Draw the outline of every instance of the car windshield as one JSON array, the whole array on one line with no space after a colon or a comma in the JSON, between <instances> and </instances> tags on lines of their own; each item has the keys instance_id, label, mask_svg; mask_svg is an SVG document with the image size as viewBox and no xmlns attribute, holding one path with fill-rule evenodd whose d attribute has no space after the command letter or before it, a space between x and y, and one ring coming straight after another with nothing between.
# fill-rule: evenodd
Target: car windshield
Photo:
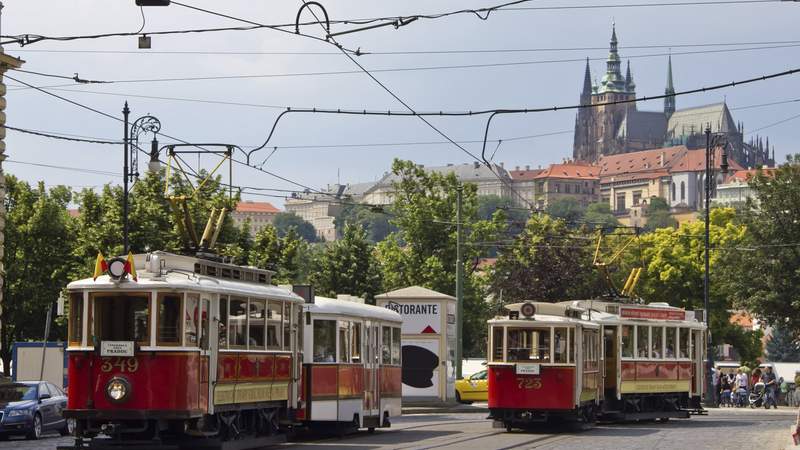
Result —
<instances>
[{"instance_id":1,"label":"car windshield","mask_svg":"<svg viewBox=\"0 0 800 450\"><path fill-rule=\"evenodd\" d=\"M0 385L0 401L5 402L12 402L30 400L37 400L37 392L36 387L22 384L7 384L5 385Z\"/></svg>"}]
</instances>

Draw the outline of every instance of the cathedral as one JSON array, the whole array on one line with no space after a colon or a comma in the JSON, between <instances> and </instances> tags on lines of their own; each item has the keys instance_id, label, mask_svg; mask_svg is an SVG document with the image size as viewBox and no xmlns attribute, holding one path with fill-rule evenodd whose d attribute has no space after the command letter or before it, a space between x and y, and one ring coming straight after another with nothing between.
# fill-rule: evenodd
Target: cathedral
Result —
<instances>
[{"instance_id":1,"label":"cathedral","mask_svg":"<svg viewBox=\"0 0 800 450\"><path fill-rule=\"evenodd\" d=\"M676 96L665 97L663 111L639 111L636 102L612 104L607 103L636 99L635 85L628 60L625 77L623 76L615 27L612 27L609 55L606 64L606 71L599 83L592 83L588 57L579 104L596 106L579 109L575 122L573 156L575 160L595 163L603 156L685 144L690 149L705 148L706 140L704 133L706 126L710 126L712 133L726 133L729 144L729 156L744 167L754 167L759 165L774 166L774 148L770 149L769 140L764 141L759 137L744 142L744 124L735 122L725 102L681 109L676 109ZM674 94L671 55L667 63L666 95Z\"/></svg>"}]
</instances>

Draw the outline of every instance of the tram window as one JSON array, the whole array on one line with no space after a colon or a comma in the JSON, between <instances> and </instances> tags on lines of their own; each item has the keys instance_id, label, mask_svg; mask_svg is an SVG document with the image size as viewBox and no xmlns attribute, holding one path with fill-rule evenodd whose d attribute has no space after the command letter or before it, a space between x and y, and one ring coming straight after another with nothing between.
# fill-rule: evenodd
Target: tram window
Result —
<instances>
[{"instance_id":1,"label":"tram window","mask_svg":"<svg viewBox=\"0 0 800 450\"><path fill-rule=\"evenodd\" d=\"M219 325L219 348L224 349L228 348L228 338L227 340L228 332L228 297L224 296L220 296L219 303L220 318Z\"/></svg>"},{"instance_id":2,"label":"tram window","mask_svg":"<svg viewBox=\"0 0 800 450\"><path fill-rule=\"evenodd\" d=\"M391 359L392 360L391 364L396 365L401 365L401 329L396 327L392 328L392 336Z\"/></svg>"},{"instance_id":3,"label":"tram window","mask_svg":"<svg viewBox=\"0 0 800 450\"><path fill-rule=\"evenodd\" d=\"M651 327L651 358L658 359L663 358L663 327Z\"/></svg>"},{"instance_id":4,"label":"tram window","mask_svg":"<svg viewBox=\"0 0 800 450\"><path fill-rule=\"evenodd\" d=\"M207 350L209 347L209 325L210 303L209 299L202 299L202 308L200 317L200 329L199 327L200 340L199 338L201 348Z\"/></svg>"},{"instance_id":5,"label":"tram window","mask_svg":"<svg viewBox=\"0 0 800 450\"><path fill-rule=\"evenodd\" d=\"M632 358L634 355L634 327L629 325L621 326L621 333L622 343L621 356L625 358Z\"/></svg>"},{"instance_id":6,"label":"tram window","mask_svg":"<svg viewBox=\"0 0 800 450\"><path fill-rule=\"evenodd\" d=\"M304 329L303 320L304 314L302 306L298 305L295 309L295 331L297 342L297 347L298 351L302 352L304 348Z\"/></svg>"},{"instance_id":7,"label":"tram window","mask_svg":"<svg viewBox=\"0 0 800 450\"><path fill-rule=\"evenodd\" d=\"M273 350L281 350L281 331L283 315L282 312L282 303L275 301L268 302L267 327L267 348Z\"/></svg>"},{"instance_id":8,"label":"tram window","mask_svg":"<svg viewBox=\"0 0 800 450\"><path fill-rule=\"evenodd\" d=\"M503 346L504 328L500 326L496 326L492 328L492 343L493 347L492 356L492 361L503 361Z\"/></svg>"},{"instance_id":9,"label":"tram window","mask_svg":"<svg viewBox=\"0 0 800 450\"><path fill-rule=\"evenodd\" d=\"M553 358L553 362L559 364L565 364L568 362L567 355L567 328L555 328L553 332L554 351Z\"/></svg>"},{"instance_id":10,"label":"tram window","mask_svg":"<svg viewBox=\"0 0 800 450\"><path fill-rule=\"evenodd\" d=\"M507 362L532 362L548 363L551 361L550 356L550 329L529 329L509 328L507 331Z\"/></svg>"},{"instance_id":11,"label":"tram window","mask_svg":"<svg viewBox=\"0 0 800 450\"><path fill-rule=\"evenodd\" d=\"M672 327L667 327L665 333L665 358L672 359L676 358L676 353L675 349L676 343L676 329Z\"/></svg>"},{"instance_id":12,"label":"tram window","mask_svg":"<svg viewBox=\"0 0 800 450\"><path fill-rule=\"evenodd\" d=\"M158 299L157 306L157 345L166 345L171 346L180 345L181 333L180 333L182 305L182 295L176 294L161 294Z\"/></svg>"},{"instance_id":13,"label":"tram window","mask_svg":"<svg viewBox=\"0 0 800 450\"><path fill-rule=\"evenodd\" d=\"M689 329L685 328L679 328L679 347L678 345L679 352L679 358L688 358L689 356L688 351L689 353Z\"/></svg>"},{"instance_id":14,"label":"tram window","mask_svg":"<svg viewBox=\"0 0 800 450\"><path fill-rule=\"evenodd\" d=\"M341 363L348 363L350 360L349 353L349 347L350 343L349 336L349 327L350 323L345 321L340 321L338 330L339 356L338 361Z\"/></svg>"},{"instance_id":15,"label":"tram window","mask_svg":"<svg viewBox=\"0 0 800 450\"><path fill-rule=\"evenodd\" d=\"M575 336L577 330L572 328L568 328L569 346L568 363L573 364L575 363L575 351L576 353Z\"/></svg>"},{"instance_id":16,"label":"tram window","mask_svg":"<svg viewBox=\"0 0 800 450\"><path fill-rule=\"evenodd\" d=\"M184 322L183 328L184 330L184 346L196 347L199 343L200 325L200 316L201 316L199 295L195 294L187 294L185 303Z\"/></svg>"},{"instance_id":17,"label":"tram window","mask_svg":"<svg viewBox=\"0 0 800 450\"><path fill-rule=\"evenodd\" d=\"M240 298L232 297L229 302L228 319L229 348L246 348L247 340L247 300Z\"/></svg>"},{"instance_id":18,"label":"tram window","mask_svg":"<svg viewBox=\"0 0 800 450\"><path fill-rule=\"evenodd\" d=\"M265 336L266 302L262 299L250 299L248 309L249 325L248 344L248 348L252 350L263 350L265 345Z\"/></svg>"},{"instance_id":19,"label":"tram window","mask_svg":"<svg viewBox=\"0 0 800 450\"><path fill-rule=\"evenodd\" d=\"M649 327L640 325L636 327L637 331L637 358L649 358Z\"/></svg>"},{"instance_id":20,"label":"tram window","mask_svg":"<svg viewBox=\"0 0 800 450\"><path fill-rule=\"evenodd\" d=\"M69 318L68 327L69 343L79 345L82 343L83 331L83 293L80 292L70 294L69 303Z\"/></svg>"},{"instance_id":21,"label":"tram window","mask_svg":"<svg viewBox=\"0 0 800 450\"><path fill-rule=\"evenodd\" d=\"M93 297L94 313L94 335L98 340L121 341L134 341L144 345L150 345L149 323L150 302L148 295L98 295Z\"/></svg>"},{"instance_id":22,"label":"tram window","mask_svg":"<svg viewBox=\"0 0 800 450\"><path fill-rule=\"evenodd\" d=\"M336 320L323 320L315 319L313 323L313 334L314 362L335 362L336 342Z\"/></svg>"},{"instance_id":23,"label":"tram window","mask_svg":"<svg viewBox=\"0 0 800 450\"><path fill-rule=\"evenodd\" d=\"M382 329L382 363L386 365L391 364L391 328L384 326Z\"/></svg>"},{"instance_id":24,"label":"tram window","mask_svg":"<svg viewBox=\"0 0 800 450\"><path fill-rule=\"evenodd\" d=\"M353 322L351 330L351 362L356 363L361 363L361 322Z\"/></svg>"},{"instance_id":25,"label":"tram window","mask_svg":"<svg viewBox=\"0 0 800 450\"><path fill-rule=\"evenodd\" d=\"M290 320L292 316L291 312L292 304L288 302L284 303L283 326L283 342L282 340L284 350L290 350L291 340L290 334L291 326L291 322Z\"/></svg>"}]
</instances>

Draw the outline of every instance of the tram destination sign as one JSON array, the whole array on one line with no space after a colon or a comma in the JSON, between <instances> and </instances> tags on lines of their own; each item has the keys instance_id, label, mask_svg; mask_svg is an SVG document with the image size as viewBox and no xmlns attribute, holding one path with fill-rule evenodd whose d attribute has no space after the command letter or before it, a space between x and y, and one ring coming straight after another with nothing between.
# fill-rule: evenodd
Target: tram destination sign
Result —
<instances>
[{"instance_id":1,"label":"tram destination sign","mask_svg":"<svg viewBox=\"0 0 800 450\"><path fill-rule=\"evenodd\" d=\"M668 320L686 320L686 312L682 310L647 308L620 308L620 316L624 318L641 319Z\"/></svg>"},{"instance_id":2,"label":"tram destination sign","mask_svg":"<svg viewBox=\"0 0 800 450\"><path fill-rule=\"evenodd\" d=\"M121 357L130 357L134 356L134 343L131 341L101 341L101 357L112 357L116 356Z\"/></svg>"}]
</instances>

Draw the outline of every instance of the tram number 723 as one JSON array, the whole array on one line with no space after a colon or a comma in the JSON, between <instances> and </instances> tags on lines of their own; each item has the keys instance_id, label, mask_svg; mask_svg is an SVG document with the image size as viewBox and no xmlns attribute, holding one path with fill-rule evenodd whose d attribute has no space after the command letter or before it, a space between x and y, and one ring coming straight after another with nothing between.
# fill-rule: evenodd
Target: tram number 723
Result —
<instances>
[{"instance_id":1,"label":"tram number 723","mask_svg":"<svg viewBox=\"0 0 800 450\"><path fill-rule=\"evenodd\" d=\"M518 377L517 380L519 389L541 389L542 385L542 382L540 378L526 378Z\"/></svg>"},{"instance_id":2,"label":"tram number 723","mask_svg":"<svg viewBox=\"0 0 800 450\"><path fill-rule=\"evenodd\" d=\"M139 366L137 358L133 357L117 357L113 358L109 357L103 357L100 369L101 371L106 373L111 372L114 367L118 368L119 372L128 372L132 373L137 371Z\"/></svg>"}]
</instances>

